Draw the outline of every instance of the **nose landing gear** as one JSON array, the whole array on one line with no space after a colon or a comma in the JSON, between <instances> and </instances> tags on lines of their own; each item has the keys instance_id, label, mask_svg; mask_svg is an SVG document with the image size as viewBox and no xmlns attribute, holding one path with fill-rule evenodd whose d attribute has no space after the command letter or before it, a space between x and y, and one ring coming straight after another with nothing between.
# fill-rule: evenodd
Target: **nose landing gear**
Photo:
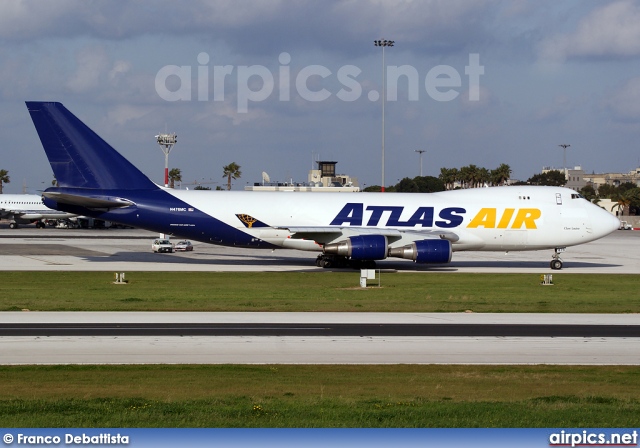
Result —
<instances>
[{"instance_id":1,"label":"nose landing gear","mask_svg":"<svg viewBox=\"0 0 640 448\"><path fill-rule=\"evenodd\" d=\"M550 263L550 268L553 270L561 270L563 266L563 262L561 259L559 254L565 251L567 249L565 248L555 248L555 252Z\"/></svg>"}]
</instances>

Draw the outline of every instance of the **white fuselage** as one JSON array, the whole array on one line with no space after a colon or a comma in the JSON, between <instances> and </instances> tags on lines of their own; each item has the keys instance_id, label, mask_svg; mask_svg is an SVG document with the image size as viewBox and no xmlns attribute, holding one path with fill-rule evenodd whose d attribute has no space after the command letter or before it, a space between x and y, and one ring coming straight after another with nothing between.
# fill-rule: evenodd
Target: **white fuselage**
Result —
<instances>
[{"instance_id":1,"label":"white fuselage","mask_svg":"<svg viewBox=\"0 0 640 448\"><path fill-rule=\"evenodd\" d=\"M609 213L586 200L570 189L558 187L511 186L448 191L428 194L412 193L311 193L289 192L218 192L167 190L173 195L188 204L234 228L277 246L307 250L321 250L320 244L335 242L356 234L399 231L389 247L398 247L423 238L443 238L451 240L453 251L468 250L501 251L558 248L585 243L598 239L618 228L620 222ZM188 225L190 213L179 210L171 217L176 227ZM248 215L264 223L265 227L248 227L238 218L238 214Z\"/></svg>"}]
</instances>

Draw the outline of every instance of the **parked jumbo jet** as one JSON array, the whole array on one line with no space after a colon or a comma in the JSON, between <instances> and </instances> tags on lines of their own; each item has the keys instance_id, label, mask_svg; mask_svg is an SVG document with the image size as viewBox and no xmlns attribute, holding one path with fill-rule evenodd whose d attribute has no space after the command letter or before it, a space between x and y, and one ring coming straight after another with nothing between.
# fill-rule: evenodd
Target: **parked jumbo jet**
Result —
<instances>
[{"instance_id":1,"label":"parked jumbo jet","mask_svg":"<svg viewBox=\"0 0 640 448\"><path fill-rule=\"evenodd\" d=\"M260 248L288 248L319 252L316 265L324 267L369 267L388 257L404 258L420 263L449 263L454 250L513 251L555 249L550 265L552 269L562 269L560 254L566 247L589 242L605 236L620 227L618 219L567 188L522 186L459 190L426 194L376 193L310 193L186 191L163 188L153 182L70 112L61 103L27 102L27 106L59 185L47 189L43 194L45 204L54 209L120 223L157 232L219 245Z\"/></svg>"},{"instance_id":2,"label":"parked jumbo jet","mask_svg":"<svg viewBox=\"0 0 640 448\"><path fill-rule=\"evenodd\" d=\"M35 223L37 228L44 228L48 220L68 219L77 215L49 208L43 203L43 199L40 195L18 194L2 194L0 197L0 218L11 220L8 226L12 229L18 228L20 224L24 224Z\"/></svg>"}]
</instances>

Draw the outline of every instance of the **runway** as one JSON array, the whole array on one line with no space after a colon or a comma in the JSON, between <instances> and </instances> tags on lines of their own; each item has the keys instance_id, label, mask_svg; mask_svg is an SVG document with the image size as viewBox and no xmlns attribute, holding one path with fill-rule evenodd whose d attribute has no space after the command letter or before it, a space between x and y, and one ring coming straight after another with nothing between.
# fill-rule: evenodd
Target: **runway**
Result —
<instances>
[{"instance_id":1,"label":"runway","mask_svg":"<svg viewBox=\"0 0 640 448\"><path fill-rule=\"evenodd\" d=\"M85 364L164 363L327 364L583 364L640 365L640 315L458 314L343 313L334 315L323 313L72 313L0 312L0 364ZM82 230L24 228L13 230L0 226L0 270L129 272L140 271L323 271L315 266L315 254L288 250L271 251L230 248L196 243L193 253L153 254L150 247L155 234L134 229ZM431 272L530 273L581 273L640 274L640 232L618 231L601 240L570 248L563 255L565 269L556 272L549 269L550 251L522 252L508 254L491 252L455 252L452 264L439 266L420 265L401 260L385 260L378 263L381 269L394 269L427 275Z\"/></svg>"},{"instance_id":2,"label":"runway","mask_svg":"<svg viewBox=\"0 0 640 448\"><path fill-rule=\"evenodd\" d=\"M640 315L552 314L396 313L172 313L2 312L0 316L0 327L5 334L0 339L1 364L223 364L232 363L251 364L553 364L578 365L640 365ZM91 334L96 329L103 331L107 327L111 335ZM196 334L204 329L206 333L214 328L217 336ZM168 328L177 332L169 336L164 334Z\"/></svg>"}]
</instances>

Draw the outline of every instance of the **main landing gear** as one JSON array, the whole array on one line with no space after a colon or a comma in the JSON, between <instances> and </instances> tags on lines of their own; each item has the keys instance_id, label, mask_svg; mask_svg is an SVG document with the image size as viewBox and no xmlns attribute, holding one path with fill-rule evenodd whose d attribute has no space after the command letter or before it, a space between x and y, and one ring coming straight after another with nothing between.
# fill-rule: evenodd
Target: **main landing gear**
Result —
<instances>
[{"instance_id":1,"label":"main landing gear","mask_svg":"<svg viewBox=\"0 0 640 448\"><path fill-rule=\"evenodd\" d=\"M565 251L567 249L563 248L555 248L555 250L554 254L550 263L550 268L553 270L561 270L563 266L563 262L561 259L559 254Z\"/></svg>"},{"instance_id":2,"label":"main landing gear","mask_svg":"<svg viewBox=\"0 0 640 448\"><path fill-rule=\"evenodd\" d=\"M320 254L316 260L316 266L324 268L342 268L365 269L375 269L376 265L375 260L353 260L343 256Z\"/></svg>"}]
</instances>

